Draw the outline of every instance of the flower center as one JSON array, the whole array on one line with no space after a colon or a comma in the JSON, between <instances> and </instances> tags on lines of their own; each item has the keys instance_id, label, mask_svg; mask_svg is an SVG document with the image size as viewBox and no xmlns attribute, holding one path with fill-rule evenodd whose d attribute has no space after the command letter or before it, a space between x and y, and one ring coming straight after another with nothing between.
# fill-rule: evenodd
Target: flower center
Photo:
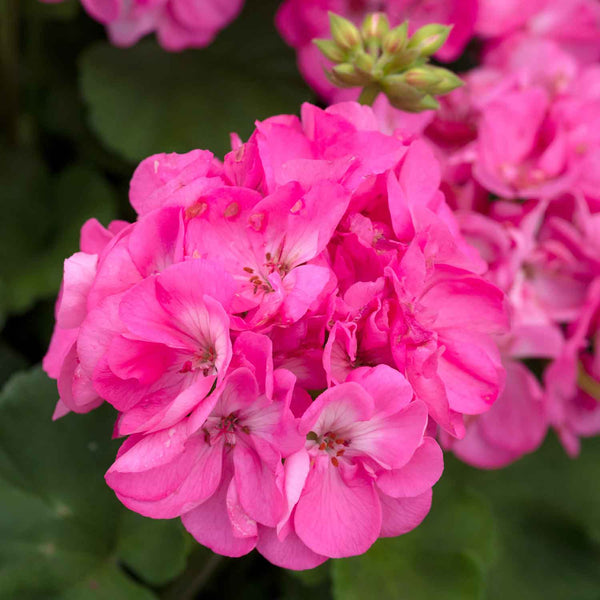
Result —
<instances>
[{"instance_id":1,"label":"flower center","mask_svg":"<svg viewBox=\"0 0 600 600\"><path fill-rule=\"evenodd\" d=\"M216 349L212 346L208 346L194 356L193 359L185 361L179 373L186 373L193 372L200 369L205 377L209 375L214 374L216 370L215 365L217 357Z\"/></svg>"},{"instance_id":2,"label":"flower center","mask_svg":"<svg viewBox=\"0 0 600 600\"><path fill-rule=\"evenodd\" d=\"M256 294L259 290L268 293L272 292L273 288L267 277L276 271L282 279L290 272L291 268L280 260L282 259L275 259L271 253L267 252L265 255L265 261L263 264L263 269L260 268L258 274L253 267L247 266L243 267L243 271L249 274L248 282L253 286L253 293ZM264 269L267 275L262 274Z\"/></svg>"},{"instance_id":3,"label":"flower center","mask_svg":"<svg viewBox=\"0 0 600 600\"><path fill-rule=\"evenodd\" d=\"M224 436L224 440L225 446L229 449L233 448L236 443L236 436L240 431L246 434L250 434L250 428L242 424L238 412L235 411L225 416L217 417L210 417L209 420L213 422L212 426L208 425L208 420L206 426L202 429L205 441L209 445L220 436Z\"/></svg>"},{"instance_id":4,"label":"flower center","mask_svg":"<svg viewBox=\"0 0 600 600\"><path fill-rule=\"evenodd\" d=\"M334 432L329 431L322 435L318 435L315 431L311 431L306 435L308 441L313 443L308 447L319 452L324 452L330 456L331 463L336 467L339 467L339 459L343 456L350 445L350 441L342 438Z\"/></svg>"}]
</instances>

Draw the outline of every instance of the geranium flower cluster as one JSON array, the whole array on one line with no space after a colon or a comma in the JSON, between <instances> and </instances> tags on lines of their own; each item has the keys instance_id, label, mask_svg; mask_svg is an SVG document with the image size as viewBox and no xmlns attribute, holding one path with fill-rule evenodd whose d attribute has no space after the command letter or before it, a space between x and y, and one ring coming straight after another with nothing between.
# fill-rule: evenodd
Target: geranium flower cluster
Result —
<instances>
[{"instance_id":1,"label":"geranium flower cluster","mask_svg":"<svg viewBox=\"0 0 600 600\"><path fill-rule=\"evenodd\" d=\"M83 226L80 251L68 259L56 311L57 324L43 367L57 380L60 396L55 415L88 411L106 401L118 411L114 434L126 438L105 479L127 507L151 518L179 518L199 542L224 555L241 556L254 548L275 564L296 569L312 568L327 559L363 553L380 537L401 535L417 526L429 511L433 486L443 471L442 453L434 437L439 427L449 439L465 436L465 424L491 409L503 386L504 371L495 338L509 329L504 292L480 275L487 265L465 241L440 189L441 167L424 141L383 134L371 108L348 102L324 110L304 104L300 118L283 114L259 123L246 144L233 135L233 149L221 163L207 151L152 156L141 163L131 181L130 200L139 217L135 223L114 222L106 229L93 219Z\"/></svg>"},{"instance_id":2,"label":"geranium flower cluster","mask_svg":"<svg viewBox=\"0 0 600 600\"><path fill-rule=\"evenodd\" d=\"M165 49L171 51L180 51L187 48L197 48L206 46L212 42L217 33L237 17L243 6L245 0L81 0L82 6L91 17L106 26L107 32L111 42L117 46L125 47L133 45L146 35L155 31L159 43ZM49 3L58 3L64 0L40 0Z\"/></svg>"}]
</instances>

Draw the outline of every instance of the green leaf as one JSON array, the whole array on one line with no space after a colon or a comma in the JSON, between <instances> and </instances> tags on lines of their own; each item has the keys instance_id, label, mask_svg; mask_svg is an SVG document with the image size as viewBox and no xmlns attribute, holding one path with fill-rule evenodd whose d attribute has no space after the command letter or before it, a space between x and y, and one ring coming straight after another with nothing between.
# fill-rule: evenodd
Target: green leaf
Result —
<instances>
[{"instance_id":1,"label":"green leaf","mask_svg":"<svg viewBox=\"0 0 600 600\"><path fill-rule=\"evenodd\" d=\"M162 585L169 582L185 569L187 550L187 535L179 520L154 520L143 517L135 513L127 511L123 516L120 538L118 546L118 553L122 561L143 580L152 585ZM163 552L157 552L157 548L163 548Z\"/></svg>"},{"instance_id":2,"label":"green leaf","mask_svg":"<svg viewBox=\"0 0 600 600\"><path fill-rule=\"evenodd\" d=\"M87 579L61 594L58 600L156 600L157 596L149 590L131 580L117 566L110 564L103 564L100 568L92 572Z\"/></svg>"},{"instance_id":3,"label":"green leaf","mask_svg":"<svg viewBox=\"0 0 600 600\"><path fill-rule=\"evenodd\" d=\"M368 553L362 556L335 561L333 572L334 596L335 600L364 600L372 597L375 589L379 600L426 600L437 597L447 600L464 600L480 598L483 582L481 573L475 562L459 553L445 552L428 552L400 540L401 538L379 540Z\"/></svg>"},{"instance_id":4,"label":"green leaf","mask_svg":"<svg viewBox=\"0 0 600 600\"><path fill-rule=\"evenodd\" d=\"M220 157L229 150L229 132L237 132L244 138L250 134L255 120L282 113L298 113L301 103L311 97L311 93L298 74L293 51L287 47L276 32L273 23L275 3L256 0L247 3L244 13L206 49L172 53L166 52L153 41L146 41L126 50L116 48L106 43L93 45L83 54L80 64L82 94L89 108L91 126L108 147L135 162L157 152L185 152L195 148L207 148Z\"/></svg>"},{"instance_id":5,"label":"green leaf","mask_svg":"<svg viewBox=\"0 0 600 600\"><path fill-rule=\"evenodd\" d=\"M79 6L77 0L63 0L58 3L45 3L38 0L22 0L22 9L25 17L30 19L34 18L63 21L73 19L79 13Z\"/></svg>"},{"instance_id":6,"label":"green leaf","mask_svg":"<svg viewBox=\"0 0 600 600\"><path fill-rule=\"evenodd\" d=\"M3 200L11 209L0 222L0 312L21 312L27 309L37 300L55 296L60 284L64 259L78 250L79 229L88 218L95 217L106 224L115 214L116 201L111 187L102 176L88 166L74 164L52 179L34 155L15 152L0 156L0 184L3 190Z\"/></svg>"},{"instance_id":7,"label":"green leaf","mask_svg":"<svg viewBox=\"0 0 600 600\"><path fill-rule=\"evenodd\" d=\"M496 539L494 521L488 504L480 495L455 483L445 475L434 489L432 510L421 526L409 533L399 537L379 540L365 555L334 561L333 572L334 597L338 600L362 600L372 595L373 582L377 581L377 597L381 600L416 600L440 597L446 600L474 600L480 598L483 590L485 573L494 556Z\"/></svg>"},{"instance_id":8,"label":"green leaf","mask_svg":"<svg viewBox=\"0 0 600 600\"><path fill-rule=\"evenodd\" d=\"M48 598L60 600L117 599L145 600L155 597L141 585L135 582L117 565L125 564L143 580L151 584L164 583L177 576L185 565L186 538L178 521L154 521L129 514L104 482L103 474L114 459L118 443L110 438L116 413L106 405L86 415L68 415L53 423L51 417L56 399L56 386L38 368L11 378L0 395L0 551L0 598Z\"/></svg>"},{"instance_id":9,"label":"green leaf","mask_svg":"<svg viewBox=\"0 0 600 600\"><path fill-rule=\"evenodd\" d=\"M451 457L447 457L444 478L450 478L459 485L467 484L488 498L498 524L499 545L496 560L488 574L486 600L496 600L513 597L534 600L561 600L565 598L597 600L600 587L600 516L597 508L600 503L600 438L584 440L581 455L575 459L569 458L552 435L538 451L501 470L486 471L470 468Z\"/></svg>"},{"instance_id":10,"label":"green leaf","mask_svg":"<svg viewBox=\"0 0 600 600\"><path fill-rule=\"evenodd\" d=\"M116 448L110 436L114 415L107 409L80 416L69 415L55 423L50 421L57 395L55 385L39 369L11 378L0 396L0 451L4 459L0 462L0 475L5 478L0 484L0 560L2 567L0 574L0 593L11 589L55 592L80 580L103 559L107 557L116 543L120 507L103 481L102 474L114 455Z\"/></svg>"},{"instance_id":11,"label":"green leaf","mask_svg":"<svg viewBox=\"0 0 600 600\"><path fill-rule=\"evenodd\" d=\"M17 352L4 342L0 341L0 389L13 373L27 366L27 361Z\"/></svg>"}]
</instances>

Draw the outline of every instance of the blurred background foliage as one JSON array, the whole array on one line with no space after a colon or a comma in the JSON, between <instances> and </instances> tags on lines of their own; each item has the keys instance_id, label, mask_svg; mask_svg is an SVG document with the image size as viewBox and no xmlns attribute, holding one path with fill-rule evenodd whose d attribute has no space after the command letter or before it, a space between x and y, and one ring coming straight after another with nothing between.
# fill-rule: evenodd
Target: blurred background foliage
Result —
<instances>
[{"instance_id":1,"label":"blurred background foliage","mask_svg":"<svg viewBox=\"0 0 600 600\"><path fill-rule=\"evenodd\" d=\"M447 456L445 475L435 488L433 510L422 526L403 537L379 541L365 556L331 562L311 572L293 573L272 566L255 553L239 560L217 558L192 540L177 521L153 521L124 510L104 482L103 473L113 460L119 442L111 440L113 415L107 406L83 416L70 415L52 424L56 387L38 367L49 340L63 259L77 249L79 227L93 215L105 224L112 218L134 218L127 202L127 185L137 161L155 152L209 148L222 158L233 130L246 139L255 120L277 113L297 112L302 101L315 99L296 71L294 55L273 29L276 0L248 0L243 15L207 49L168 55L151 39L125 51L108 45L102 27L84 15L76 0L54 5L31 0L0 0L0 40L2 51L2 83L0 157L0 386L0 600L132 600L205 598L359 600L486 599L600 600L600 439L585 441L580 459L569 460L553 437L542 449L500 472L477 471Z\"/></svg>"}]
</instances>

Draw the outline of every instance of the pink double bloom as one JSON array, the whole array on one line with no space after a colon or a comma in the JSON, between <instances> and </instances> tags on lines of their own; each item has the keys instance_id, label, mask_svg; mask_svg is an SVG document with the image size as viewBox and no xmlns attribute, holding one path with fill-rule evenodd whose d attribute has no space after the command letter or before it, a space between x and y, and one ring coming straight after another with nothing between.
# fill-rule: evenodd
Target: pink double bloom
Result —
<instances>
[{"instance_id":1,"label":"pink double bloom","mask_svg":"<svg viewBox=\"0 0 600 600\"><path fill-rule=\"evenodd\" d=\"M116 223L107 232L93 221L84 227L81 252L67 260L54 337L44 365L59 382L58 417L67 411L86 412L105 400L118 411L115 433L127 438L105 478L126 506L154 518L180 518L199 542L223 554L238 556L256 548L277 565L307 569L329 558L361 554L379 537L398 535L415 527L430 510L431 488L442 472L441 450L425 431L434 432L437 424L453 437L465 435L463 418L488 411L501 391L504 375L494 337L509 327L504 296L496 286L480 277L486 264L466 242L439 189L440 167L425 143L383 134L371 109L351 102L323 110L305 104L301 119L283 114L260 123L246 144L234 137L232 150L221 164L207 151L149 157L138 168L131 182L130 199L139 216L134 224Z\"/></svg>"}]
</instances>

